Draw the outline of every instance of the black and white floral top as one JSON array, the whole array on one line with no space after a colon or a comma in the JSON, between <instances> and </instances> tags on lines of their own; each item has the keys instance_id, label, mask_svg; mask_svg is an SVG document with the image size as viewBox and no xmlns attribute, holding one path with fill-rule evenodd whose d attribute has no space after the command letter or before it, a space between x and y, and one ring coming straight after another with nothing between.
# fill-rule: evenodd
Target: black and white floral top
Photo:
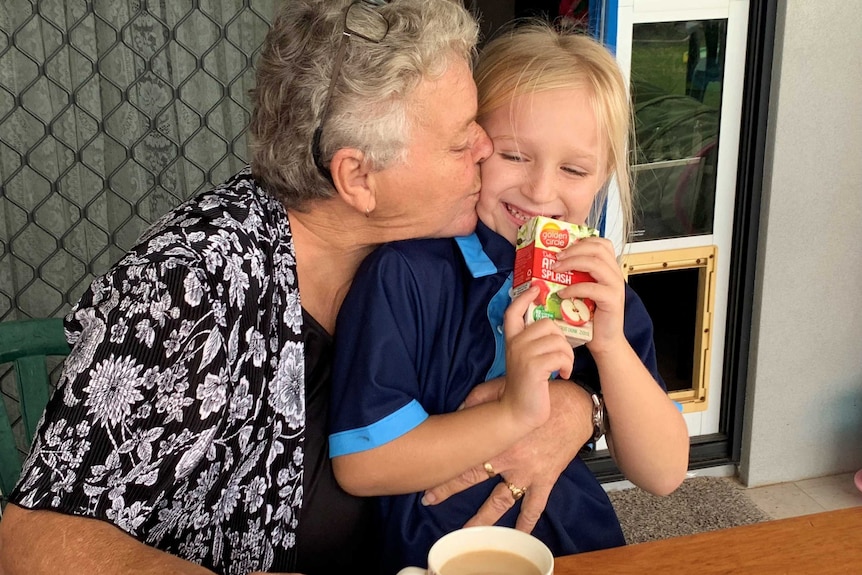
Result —
<instances>
[{"instance_id":1,"label":"black and white floral top","mask_svg":"<svg viewBox=\"0 0 862 575\"><path fill-rule=\"evenodd\" d=\"M67 336L74 347L10 501L30 509L48 509L107 520L147 544L227 574L288 570L295 564L296 536L303 493L305 410L303 324L289 221L282 205L258 187L247 168L220 187L197 196L159 220L114 268L96 280L66 318Z\"/></svg>"}]
</instances>

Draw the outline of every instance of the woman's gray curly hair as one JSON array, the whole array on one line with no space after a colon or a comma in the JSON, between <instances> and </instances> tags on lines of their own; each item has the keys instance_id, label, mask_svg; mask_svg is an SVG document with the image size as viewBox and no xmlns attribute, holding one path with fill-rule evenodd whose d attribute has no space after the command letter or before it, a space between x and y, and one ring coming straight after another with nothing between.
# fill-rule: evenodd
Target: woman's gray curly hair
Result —
<instances>
[{"instance_id":1,"label":"woman's gray curly hair","mask_svg":"<svg viewBox=\"0 0 862 575\"><path fill-rule=\"evenodd\" d=\"M422 80L440 78L454 59L462 59L473 65L478 37L478 23L459 2L451 0L395 0L390 3L372 7L389 21L389 31L381 43L374 43L355 36L350 37L321 137L321 157L326 166L337 149L352 147L362 150L373 169L381 169L403 159L412 118L406 107L406 99ZM325 104L332 69L341 38L348 0L284 0L264 41L257 65L256 86L251 92L253 109L250 126L251 165L255 176L265 189L280 199L288 209L302 209L309 201L334 196L335 190L319 173L312 158L311 142Z\"/></svg>"}]
</instances>

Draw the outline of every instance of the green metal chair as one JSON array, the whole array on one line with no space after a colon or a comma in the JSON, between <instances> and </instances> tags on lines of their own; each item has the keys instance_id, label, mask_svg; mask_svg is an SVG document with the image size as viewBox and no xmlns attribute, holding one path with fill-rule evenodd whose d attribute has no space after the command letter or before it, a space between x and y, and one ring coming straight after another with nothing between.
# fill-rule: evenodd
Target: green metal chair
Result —
<instances>
[{"instance_id":1,"label":"green metal chair","mask_svg":"<svg viewBox=\"0 0 862 575\"><path fill-rule=\"evenodd\" d=\"M12 363L18 390L20 410L27 447L31 444L36 426L47 403L51 392L46 360L47 356L65 356L69 354L70 348L65 338L62 318L50 318L0 322L0 364ZM4 499L11 492L21 472L22 462L5 405L0 405L0 490Z\"/></svg>"}]
</instances>

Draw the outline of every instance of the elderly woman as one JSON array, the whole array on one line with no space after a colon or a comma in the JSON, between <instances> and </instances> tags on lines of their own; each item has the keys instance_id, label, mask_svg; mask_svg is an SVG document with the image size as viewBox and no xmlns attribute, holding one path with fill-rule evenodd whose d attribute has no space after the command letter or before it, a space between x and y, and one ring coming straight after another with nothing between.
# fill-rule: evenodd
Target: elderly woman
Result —
<instances>
[{"instance_id":1,"label":"elderly woman","mask_svg":"<svg viewBox=\"0 0 862 575\"><path fill-rule=\"evenodd\" d=\"M360 261L380 243L422 236L450 236L470 233L475 225L480 162L492 151L490 141L476 123L476 89L470 73L478 27L467 11L450 0L347 1L295 0L283 2L260 56L251 127L252 165L216 188L191 199L162 218L116 266L95 281L67 317L66 330L73 349L0 526L0 573L156 573L343 572L351 566L373 571L375 550L367 501L346 495L334 482L325 444L333 329L337 313ZM492 461L501 468L518 469L520 485L551 484L575 452L558 448L560 432L569 436L574 450L590 434L585 395L563 398L579 409L551 431ZM439 499L470 484L480 470L469 470L437 490ZM491 523L511 502L497 495L488 501L478 520ZM530 463L537 448L556 455Z\"/></svg>"}]
</instances>

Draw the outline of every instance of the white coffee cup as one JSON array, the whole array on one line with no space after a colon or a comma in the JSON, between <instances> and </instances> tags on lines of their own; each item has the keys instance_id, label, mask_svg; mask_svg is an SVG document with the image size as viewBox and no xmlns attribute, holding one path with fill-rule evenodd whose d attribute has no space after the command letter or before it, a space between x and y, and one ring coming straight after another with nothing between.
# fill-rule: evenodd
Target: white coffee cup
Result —
<instances>
[{"instance_id":1,"label":"white coffee cup","mask_svg":"<svg viewBox=\"0 0 862 575\"><path fill-rule=\"evenodd\" d=\"M398 575L441 575L441 570L448 562L457 557L462 559L471 554L481 552L493 552L510 554L508 563L515 563L519 557L535 567L535 572L541 575L552 575L554 564L553 555L546 545L530 534L507 527L495 526L461 528L440 538L431 548L428 555L428 570L415 567L407 567L399 571Z\"/></svg>"}]
</instances>

